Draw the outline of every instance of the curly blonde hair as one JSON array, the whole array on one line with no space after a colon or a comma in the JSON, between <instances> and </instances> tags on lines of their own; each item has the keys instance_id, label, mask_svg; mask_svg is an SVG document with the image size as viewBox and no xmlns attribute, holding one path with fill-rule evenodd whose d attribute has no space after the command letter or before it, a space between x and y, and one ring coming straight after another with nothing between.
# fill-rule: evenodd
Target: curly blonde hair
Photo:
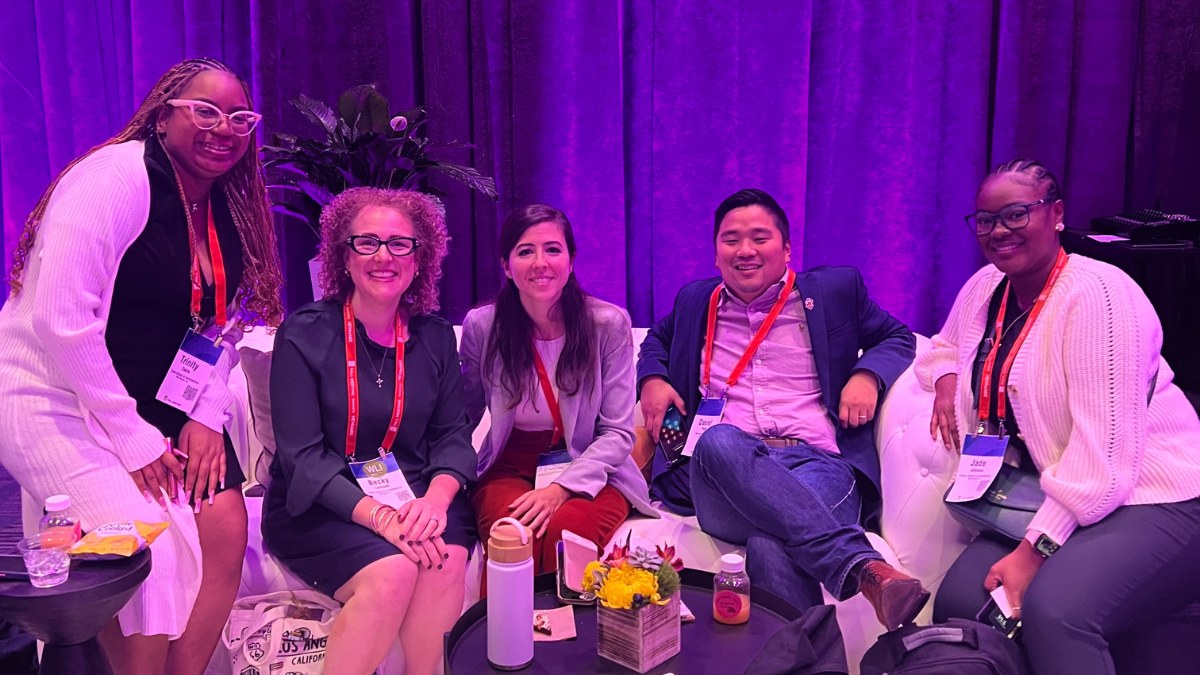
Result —
<instances>
[{"instance_id":1,"label":"curly blonde hair","mask_svg":"<svg viewBox=\"0 0 1200 675\"><path fill-rule=\"evenodd\" d=\"M321 239L319 255L322 265L319 280L324 298L346 302L355 286L348 273L348 256L352 253L346 243L354 219L367 207L387 207L402 213L412 221L419 244L415 253L417 274L401 299L401 306L413 314L429 314L440 308L438 283L442 276L441 263L447 254L449 241L443 205L433 197L416 191L367 187L349 189L336 197L323 209L320 219Z\"/></svg>"},{"instance_id":2,"label":"curly blonde hair","mask_svg":"<svg viewBox=\"0 0 1200 675\"><path fill-rule=\"evenodd\" d=\"M217 179L216 185L224 192L242 245L244 272L240 293L243 311L239 323L244 328L261 320L274 326L282 320L283 310L280 295L283 283L274 233L274 223L267 197L256 142L258 128L249 135L249 150L227 173ZM23 273L35 242L40 224L53 192L63 176L82 160L103 147L135 140L144 140L156 134L155 123L159 115L168 108L166 101L177 96L200 72L215 71L228 73L236 77L243 88L247 101L252 101L248 85L225 64L210 58L187 59L170 68L151 89L131 119L118 134L73 160L51 183L28 218L23 232L13 253L13 261L9 281L11 296L21 292Z\"/></svg>"}]
</instances>

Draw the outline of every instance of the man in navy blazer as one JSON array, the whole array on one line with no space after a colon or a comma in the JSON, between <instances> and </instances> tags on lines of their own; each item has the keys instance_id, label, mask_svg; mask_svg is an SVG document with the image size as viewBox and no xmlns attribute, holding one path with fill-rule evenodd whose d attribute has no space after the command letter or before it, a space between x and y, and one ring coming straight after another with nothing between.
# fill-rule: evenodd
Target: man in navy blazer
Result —
<instances>
[{"instance_id":1,"label":"man in navy blazer","mask_svg":"<svg viewBox=\"0 0 1200 675\"><path fill-rule=\"evenodd\" d=\"M890 630L911 621L930 597L919 582L891 568L868 543L861 524L875 522L879 507L879 467L873 423L879 396L910 365L916 352L913 333L871 300L857 270L847 267L818 267L799 274L789 271L790 247L787 214L769 194L752 188L735 193L721 203L714 216L715 261L722 277L691 282L678 293L672 312L651 328L641 348L637 367L638 389L647 429L655 439L670 405L684 414L686 432L704 397L722 418L699 437L692 456L669 465L661 450L656 454L651 495L679 514L696 514L703 530L721 539L746 546L751 580L802 608L821 603L820 583L841 600L861 591L875 607L879 620Z\"/></svg>"}]
</instances>

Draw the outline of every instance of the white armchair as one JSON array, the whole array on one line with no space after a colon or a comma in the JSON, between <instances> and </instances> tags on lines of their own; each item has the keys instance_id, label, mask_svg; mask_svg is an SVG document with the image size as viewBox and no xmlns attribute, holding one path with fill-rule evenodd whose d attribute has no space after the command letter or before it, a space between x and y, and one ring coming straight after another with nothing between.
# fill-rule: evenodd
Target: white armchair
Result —
<instances>
[{"instance_id":1,"label":"white armchair","mask_svg":"<svg viewBox=\"0 0 1200 675\"><path fill-rule=\"evenodd\" d=\"M935 594L948 567L970 539L965 530L957 524L942 505L942 497L952 477L958 457L931 440L928 431L933 395L921 389L910 367L892 386L877 415L877 438L881 459L883 502L881 534L868 533L871 543L891 564L919 579ZM721 554L739 550L736 546L714 539L701 532L695 517L684 518L664 511L663 519L632 517L615 533L613 541L623 541L630 531L634 539L647 544L673 542L687 566L716 572ZM261 498L248 498L250 536L239 597L305 586L263 550L260 532ZM836 605L852 671L857 672L857 662L882 631L869 603L859 595L839 604L827 595L826 601ZM231 434L243 460L250 488L262 447L255 436L248 384L240 368L235 368L232 385L238 397ZM478 598L480 556L475 555L468 576L467 604ZM269 353L271 338L253 330L240 348ZM487 417L475 432L476 446L487 429ZM932 601L917 619L922 622L930 621ZM918 336L918 352L929 348L929 339ZM646 329L634 329L635 344L640 344ZM250 382L252 386L265 386L265 382ZM260 379L264 373L256 373L251 379Z\"/></svg>"}]
</instances>

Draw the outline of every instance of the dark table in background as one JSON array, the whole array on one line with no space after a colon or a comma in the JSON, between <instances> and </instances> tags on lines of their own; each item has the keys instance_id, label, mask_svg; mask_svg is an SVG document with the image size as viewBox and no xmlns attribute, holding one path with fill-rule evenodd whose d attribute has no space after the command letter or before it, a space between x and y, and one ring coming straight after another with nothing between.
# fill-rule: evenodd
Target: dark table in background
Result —
<instances>
[{"instance_id":1,"label":"dark table in background","mask_svg":"<svg viewBox=\"0 0 1200 675\"><path fill-rule=\"evenodd\" d=\"M1124 271L1140 285L1157 312L1163 327L1163 356L1176 374L1175 383L1189 393L1194 405L1200 392L1200 248L1190 242L1181 242L1182 246L1143 245L1127 241L1099 242L1089 238L1096 232L1068 229L1062 233L1062 244L1069 253L1077 253L1112 264Z\"/></svg>"},{"instance_id":2,"label":"dark table in background","mask_svg":"<svg viewBox=\"0 0 1200 675\"><path fill-rule=\"evenodd\" d=\"M74 561L67 582L51 588L36 588L26 580L0 581L0 616L46 644L42 657L40 674L102 675L112 673L95 637L125 604L149 573L151 566L151 552L147 549L127 559L95 562Z\"/></svg>"},{"instance_id":3,"label":"dark table in background","mask_svg":"<svg viewBox=\"0 0 1200 675\"><path fill-rule=\"evenodd\" d=\"M679 675L742 673L770 638L784 626L800 617L801 612L773 594L752 587L750 620L746 624L734 626L717 623L712 617L712 573L686 569L681 574L683 600L697 620L681 625L681 652L654 669L650 673L675 673ZM577 634L575 639L553 642L535 642L534 661L529 667L518 672L531 675L546 673L597 673L628 674L632 671L600 657L597 652L596 610L594 605L575 605L574 612ZM467 610L446 636L446 673L450 675L502 672L491 668L487 661L486 598ZM535 609L551 609L560 606L554 591L555 579L554 574L544 574L535 579Z\"/></svg>"}]
</instances>

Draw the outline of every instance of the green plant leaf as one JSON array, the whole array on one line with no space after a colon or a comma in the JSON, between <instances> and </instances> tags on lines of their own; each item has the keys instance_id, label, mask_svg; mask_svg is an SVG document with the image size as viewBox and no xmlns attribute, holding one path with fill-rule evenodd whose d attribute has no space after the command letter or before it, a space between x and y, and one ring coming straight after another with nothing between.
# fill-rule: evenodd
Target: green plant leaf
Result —
<instances>
[{"instance_id":1,"label":"green plant leaf","mask_svg":"<svg viewBox=\"0 0 1200 675\"><path fill-rule=\"evenodd\" d=\"M498 195L493 178L481 175L475 168L446 162L429 161L428 167L453 178L473 189L486 195L490 198L496 199Z\"/></svg>"},{"instance_id":2,"label":"green plant leaf","mask_svg":"<svg viewBox=\"0 0 1200 675\"><path fill-rule=\"evenodd\" d=\"M387 99L377 91L374 85L360 85L346 90L339 99L338 107L341 119L353 127L356 135L366 133L384 134L390 132L390 119Z\"/></svg>"},{"instance_id":3,"label":"green plant leaf","mask_svg":"<svg viewBox=\"0 0 1200 675\"><path fill-rule=\"evenodd\" d=\"M334 194L325 187L309 180L298 180L297 185L306 195L320 206L323 207L333 200Z\"/></svg>"},{"instance_id":4,"label":"green plant leaf","mask_svg":"<svg viewBox=\"0 0 1200 675\"><path fill-rule=\"evenodd\" d=\"M324 129L331 142L336 141L339 119L335 112L325 103L302 94L289 102L302 113L310 121Z\"/></svg>"}]
</instances>

